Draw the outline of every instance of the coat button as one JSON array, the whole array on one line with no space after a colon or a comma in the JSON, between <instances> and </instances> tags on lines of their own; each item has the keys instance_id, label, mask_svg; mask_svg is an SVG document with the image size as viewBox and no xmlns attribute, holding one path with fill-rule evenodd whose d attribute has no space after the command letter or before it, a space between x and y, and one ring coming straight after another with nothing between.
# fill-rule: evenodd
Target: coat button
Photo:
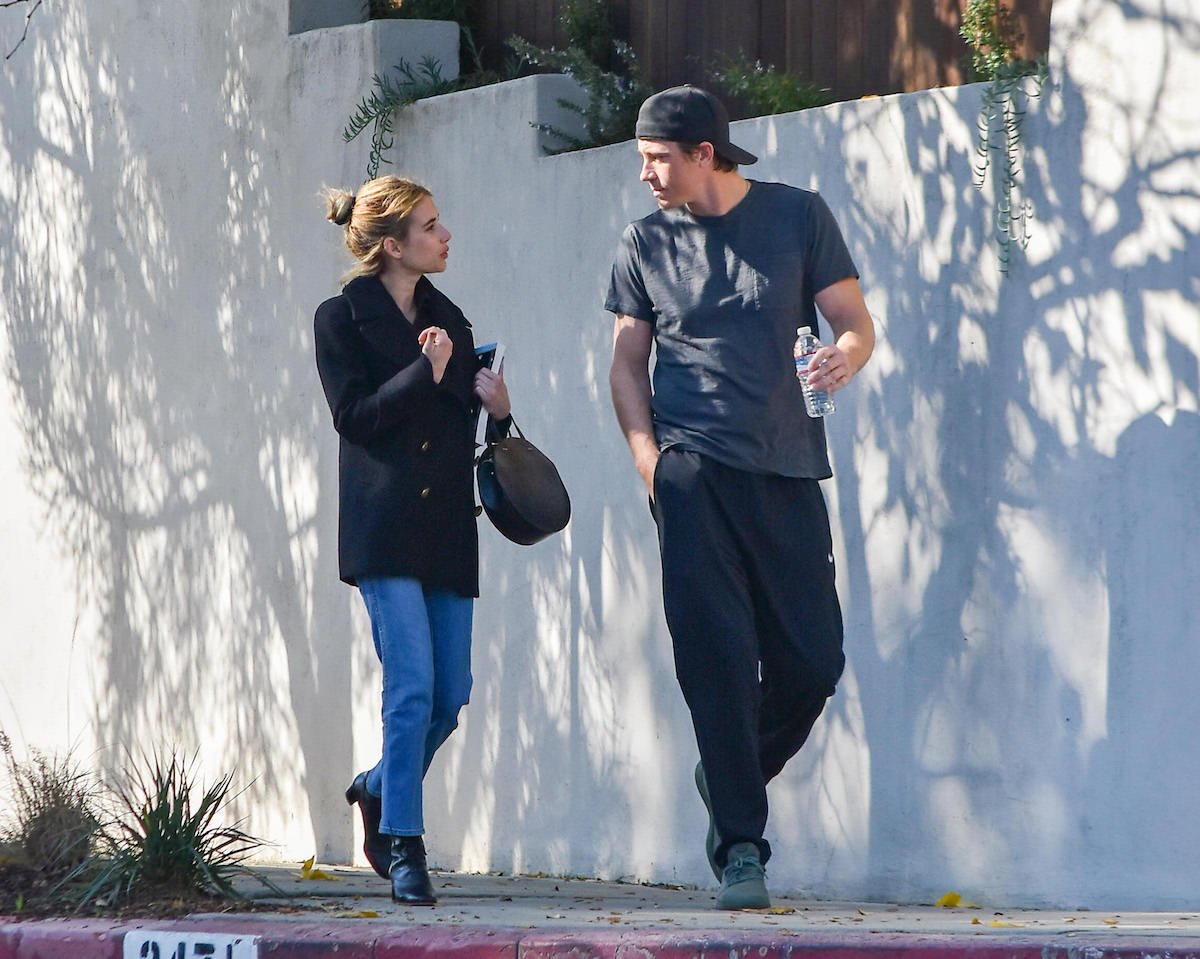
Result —
<instances>
[{"instance_id":1,"label":"coat button","mask_svg":"<svg viewBox=\"0 0 1200 959\"><path fill-rule=\"evenodd\" d=\"M431 445L430 441L426 440L420 444L420 449L422 452L426 452L430 449Z\"/></svg>"},{"instance_id":2,"label":"coat button","mask_svg":"<svg viewBox=\"0 0 1200 959\"><path fill-rule=\"evenodd\" d=\"M422 499L428 498L431 493L431 487L426 487L421 490L420 495Z\"/></svg>"}]
</instances>

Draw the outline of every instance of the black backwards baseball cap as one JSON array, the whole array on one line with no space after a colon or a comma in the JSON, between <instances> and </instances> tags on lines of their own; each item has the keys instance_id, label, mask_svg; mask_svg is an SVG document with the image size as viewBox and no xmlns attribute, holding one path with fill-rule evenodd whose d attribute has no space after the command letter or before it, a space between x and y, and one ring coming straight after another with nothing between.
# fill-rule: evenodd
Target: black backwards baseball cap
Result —
<instances>
[{"instance_id":1,"label":"black backwards baseball cap","mask_svg":"<svg viewBox=\"0 0 1200 959\"><path fill-rule=\"evenodd\" d=\"M730 143L729 135L729 117L726 109L719 99L705 90L688 84L667 89L651 96L641 105L635 129L636 137L640 138L694 144L710 142L719 156L738 164L754 164L758 157Z\"/></svg>"}]
</instances>

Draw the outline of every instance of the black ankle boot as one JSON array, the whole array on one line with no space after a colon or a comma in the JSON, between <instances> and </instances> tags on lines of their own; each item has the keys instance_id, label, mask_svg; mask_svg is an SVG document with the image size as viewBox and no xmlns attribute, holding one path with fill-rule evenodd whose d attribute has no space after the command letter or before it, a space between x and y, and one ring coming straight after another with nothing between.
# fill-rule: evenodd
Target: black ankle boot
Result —
<instances>
[{"instance_id":1,"label":"black ankle boot","mask_svg":"<svg viewBox=\"0 0 1200 959\"><path fill-rule=\"evenodd\" d=\"M362 818L364 830L364 840L363 849L368 861L376 873L385 879L390 878L391 848L391 837L382 835L379 831L382 809L381 798L368 793L366 783L367 773L363 772L356 777L344 795L349 805L358 804Z\"/></svg>"},{"instance_id":2,"label":"black ankle boot","mask_svg":"<svg viewBox=\"0 0 1200 959\"><path fill-rule=\"evenodd\" d=\"M391 843L391 863L392 901L408 905L435 905L436 900L427 869L425 848L421 836L404 837L394 836Z\"/></svg>"}]
</instances>

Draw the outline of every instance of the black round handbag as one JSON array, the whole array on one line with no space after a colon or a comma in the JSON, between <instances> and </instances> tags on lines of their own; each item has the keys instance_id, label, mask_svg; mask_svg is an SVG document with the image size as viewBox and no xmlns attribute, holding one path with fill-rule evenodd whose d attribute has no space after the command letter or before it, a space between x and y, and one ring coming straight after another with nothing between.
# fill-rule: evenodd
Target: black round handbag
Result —
<instances>
[{"instance_id":1,"label":"black round handbag","mask_svg":"<svg viewBox=\"0 0 1200 959\"><path fill-rule=\"evenodd\" d=\"M512 426L518 433L488 444L477 462L477 479L480 501L491 522L502 535L519 545L532 545L566 527L571 511L569 495L553 462L525 438L513 421Z\"/></svg>"}]
</instances>

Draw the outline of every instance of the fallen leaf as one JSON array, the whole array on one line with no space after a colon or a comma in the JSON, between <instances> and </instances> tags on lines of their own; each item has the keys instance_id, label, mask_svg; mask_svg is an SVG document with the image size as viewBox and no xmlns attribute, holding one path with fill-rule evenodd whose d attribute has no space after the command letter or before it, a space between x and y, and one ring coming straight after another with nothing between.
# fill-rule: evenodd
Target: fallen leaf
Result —
<instances>
[{"instance_id":1,"label":"fallen leaf","mask_svg":"<svg viewBox=\"0 0 1200 959\"><path fill-rule=\"evenodd\" d=\"M1118 925L1119 921L1117 918L1110 918L1103 920L1105 924L1112 926Z\"/></svg>"},{"instance_id":2,"label":"fallen leaf","mask_svg":"<svg viewBox=\"0 0 1200 959\"><path fill-rule=\"evenodd\" d=\"M1008 922L994 919L990 921L989 925L994 928L1018 928L1023 927L1024 924Z\"/></svg>"},{"instance_id":3,"label":"fallen leaf","mask_svg":"<svg viewBox=\"0 0 1200 959\"><path fill-rule=\"evenodd\" d=\"M947 892L939 899L935 905L945 908L965 908L974 909L979 908L978 904L963 899L959 893L955 892Z\"/></svg>"},{"instance_id":4,"label":"fallen leaf","mask_svg":"<svg viewBox=\"0 0 1200 959\"><path fill-rule=\"evenodd\" d=\"M301 878L308 880L322 880L337 881L335 877L321 869L314 866L315 856L311 856L301 864Z\"/></svg>"}]
</instances>

